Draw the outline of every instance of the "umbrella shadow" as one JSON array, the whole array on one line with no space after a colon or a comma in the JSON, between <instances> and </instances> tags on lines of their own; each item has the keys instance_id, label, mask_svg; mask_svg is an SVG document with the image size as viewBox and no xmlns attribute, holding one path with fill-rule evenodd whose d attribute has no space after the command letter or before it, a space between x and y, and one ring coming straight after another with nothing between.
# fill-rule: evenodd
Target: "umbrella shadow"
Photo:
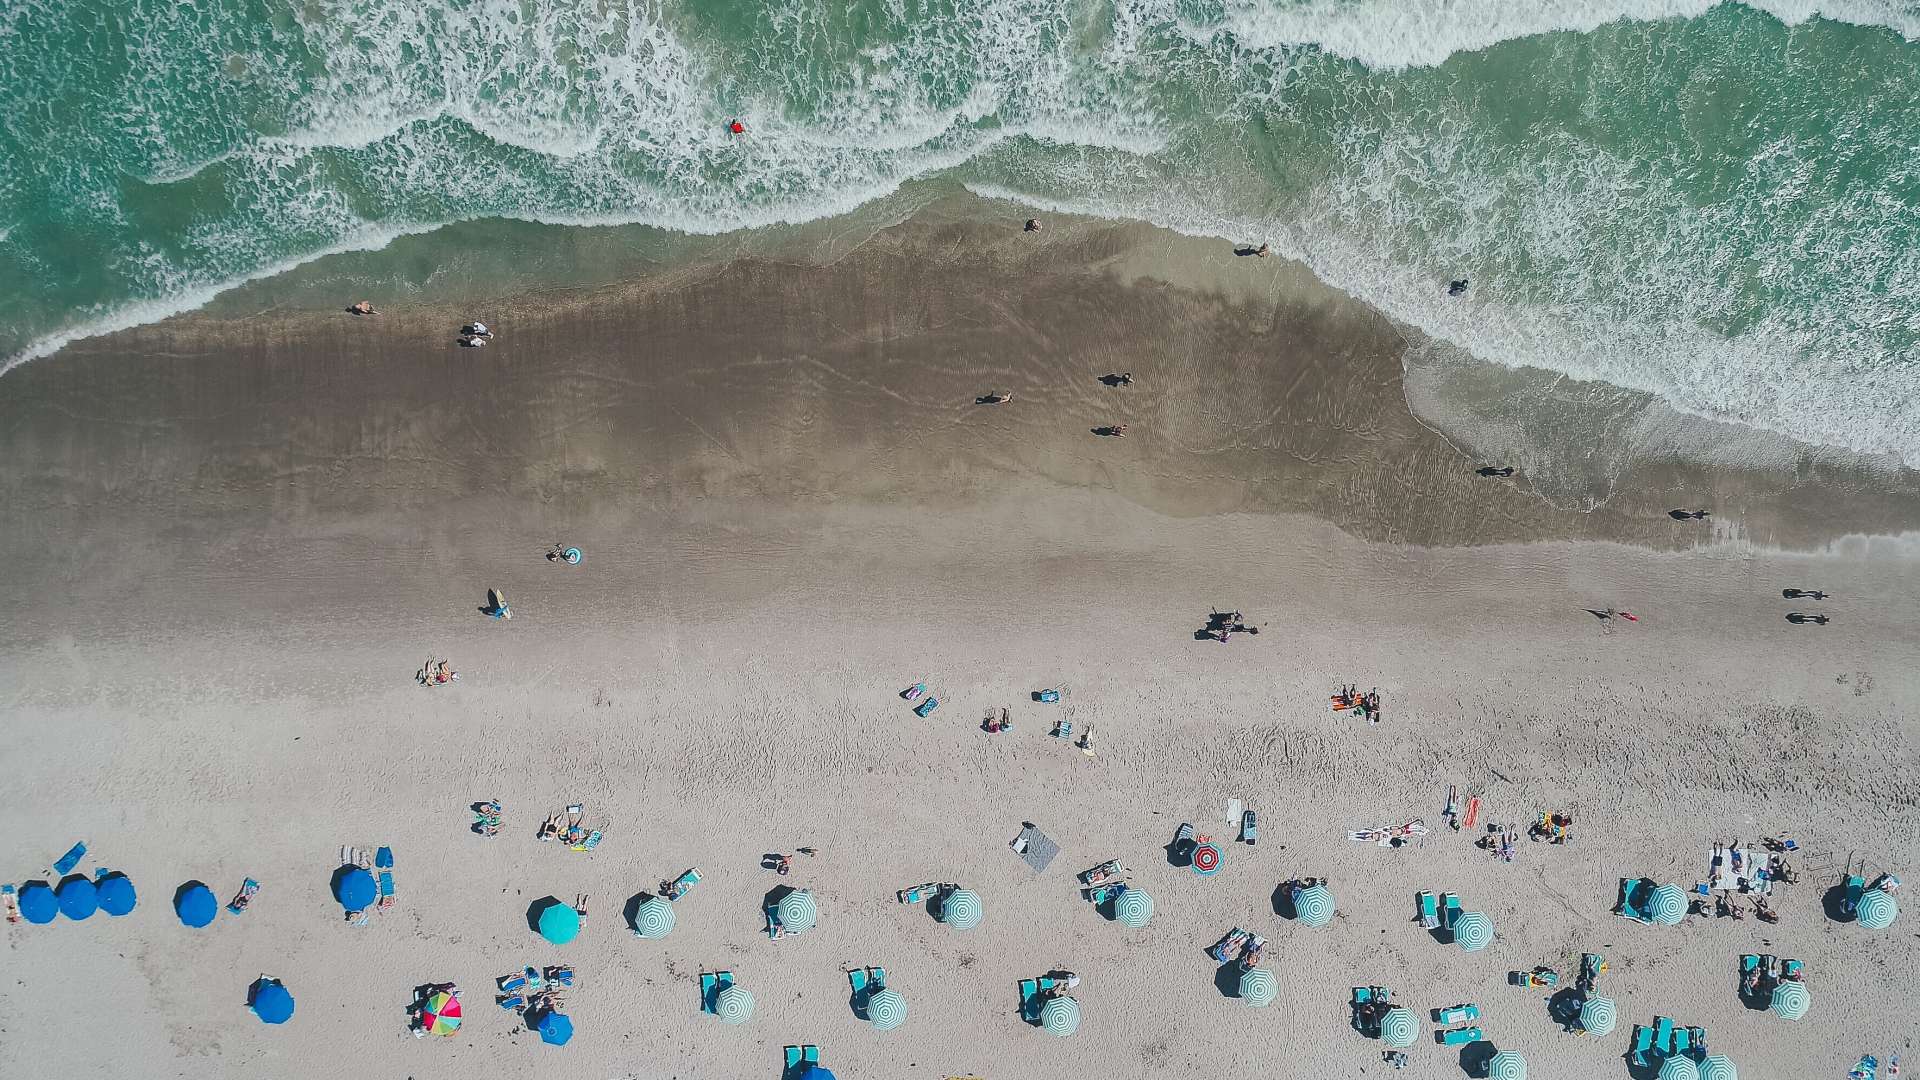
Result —
<instances>
[{"instance_id":1,"label":"umbrella shadow","mask_svg":"<svg viewBox=\"0 0 1920 1080\"><path fill-rule=\"evenodd\" d=\"M556 897L550 895L533 902L529 907L527 914L527 923L529 930L536 934L540 933L540 919L547 911L557 907L568 906Z\"/></svg>"},{"instance_id":2,"label":"umbrella shadow","mask_svg":"<svg viewBox=\"0 0 1920 1080\"><path fill-rule=\"evenodd\" d=\"M1293 893L1298 883L1296 879L1289 879L1277 885L1271 897L1272 909L1277 917L1288 920L1298 920L1299 914L1293 899Z\"/></svg>"},{"instance_id":3,"label":"umbrella shadow","mask_svg":"<svg viewBox=\"0 0 1920 1080\"><path fill-rule=\"evenodd\" d=\"M1214 983L1224 998L1235 999L1241 997L1238 961L1231 961L1220 966L1215 972Z\"/></svg>"},{"instance_id":4,"label":"umbrella shadow","mask_svg":"<svg viewBox=\"0 0 1920 1080\"><path fill-rule=\"evenodd\" d=\"M1192 864L1192 853L1197 844L1191 840L1182 840L1177 834L1164 847L1167 862L1170 867L1181 868L1190 868Z\"/></svg>"},{"instance_id":5,"label":"umbrella shadow","mask_svg":"<svg viewBox=\"0 0 1920 1080\"><path fill-rule=\"evenodd\" d=\"M1576 987L1568 986L1560 988L1546 999L1548 1016L1554 1021L1562 1026L1563 1030L1571 1031L1576 1028L1584 997Z\"/></svg>"},{"instance_id":6,"label":"umbrella shadow","mask_svg":"<svg viewBox=\"0 0 1920 1080\"><path fill-rule=\"evenodd\" d=\"M1460 1049L1458 1057L1459 1064L1464 1073L1470 1077L1487 1077L1490 1063L1497 1052L1495 1045L1488 1041L1481 1040L1466 1044Z\"/></svg>"},{"instance_id":7,"label":"umbrella shadow","mask_svg":"<svg viewBox=\"0 0 1920 1080\"><path fill-rule=\"evenodd\" d=\"M1851 922L1856 916L1846 911L1847 887L1842 883L1833 886L1823 892L1821 900L1824 913L1829 920L1837 922Z\"/></svg>"}]
</instances>

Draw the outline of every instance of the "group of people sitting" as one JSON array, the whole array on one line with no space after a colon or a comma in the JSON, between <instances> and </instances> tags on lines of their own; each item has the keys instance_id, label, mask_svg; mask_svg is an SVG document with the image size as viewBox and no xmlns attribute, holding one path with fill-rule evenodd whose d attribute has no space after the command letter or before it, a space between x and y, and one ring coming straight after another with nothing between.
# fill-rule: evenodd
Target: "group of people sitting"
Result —
<instances>
[{"instance_id":1,"label":"group of people sitting","mask_svg":"<svg viewBox=\"0 0 1920 1080\"><path fill-rule=\"evenodd\" d=\"M442 685L458 679L460 675L450 667L450 661L443 659L437 661L430 657L416 676L417 681L426 686Z\"/></svg>"},{"instance_id":2,"label":"group of people sitting","mask_svg":"<svg viewBox=\"0 0 1920 1080\"><path fill-rule=\"evenodd\" d=\"M565 812L551 815L544 821L537 835L539 841L558 840L569 846L585 842L591 833L584 823L584 810L582 806L569 806Z\"/></svg>"},{"instance_id":3,"label":"group of people sitting","mask_svg":"<svg viewBox=\"0 0 1920 1080\"><path fill-rule=\"evenodd\" d=\"M1380 696L1376 687L1365 695L1357 693L1357 686L1347 685L1341 687L1332 697L1332 707L1335 711L1352 710L1372 723L1379 723L1381 714Z\"/></svg>"},{"instance_id":4,"label":"group of people sitting","mask_svg":"<svg viewBox=\"0 0 1920 1080\"><path fill-rule=\"evenodd\" d=\"M473 831L480 835L489 837L498 835L503 819L503 810L498 800L487 800L473 804L472 809L474 816Z\"/></svg>"},{"instance_id":5,"label":"group of people sitting","mask_svg":"<svg viewBox=\"0 0 1920 1080\"><path fill-rule=\"evenodd\" d=\"M1260 629L1256 626L1248 626L1244 621L1244 615L1240 612L1211 612L1207 626L1202 631L1201 636L1213 638L1223 643L1227 642L1232 634L1241 633L1257 635Z\"/></svg>"},{"instance_id":6,"label":"group of people sitting","mask_svg":"<svg viewBox=\"0 0 1920 1080\"><path fill-rule=\"evenodd\" d=\"M1529 830L1529 837L1536 842L1543 841L1555 844L1564 844L1570 841L1570 831L1573 824L1573 815L1556 812L1542 812Z\"/></svg>"},{"instance_id":7,"label":"group of people sitting","mask_svg":"<svg viewBox=\"0 0 1920 1080\"><path fill-rule=\"evenodd\" d=\"M482 322L476 321L462 327L459 343L462 347L476 348L485 346L494 336L493 332Z\"/></svg>"}]
</instances>

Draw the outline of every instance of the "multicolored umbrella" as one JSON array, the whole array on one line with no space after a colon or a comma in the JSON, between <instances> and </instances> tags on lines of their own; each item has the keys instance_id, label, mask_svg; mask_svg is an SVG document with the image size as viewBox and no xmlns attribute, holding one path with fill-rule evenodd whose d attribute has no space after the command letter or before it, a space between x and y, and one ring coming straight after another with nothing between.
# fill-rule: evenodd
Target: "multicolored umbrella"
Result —
<instances>
[{"instance_id":1,"label":"multicolored umbrella","mask_svg":"<svg viewBox=\"0 0 1920 1080\"><path fill-rule=\"evenodd\" d=\"M25 884L18 891L18 904L21 914L29 923L40 925L51 923L58 917L59 903L53 889L42 880Z\"/></svg>"},{"instance_id":2,"label":"multicolored umbrella","mask_svg":"<svg viewBox=\"0 0 1920 1080\"><path fill-rule=\"evenodd\" d=\"M1390 1048L1403 1049L1413 1046L1418 1036L1418 1020L1410 1009L1396 1007L1389 1010L1381 1020L1380 1029L1382 1042Z\"/></svg>"},{"instance_id":3,"label":"multicolored umbrella","mask_svg":"<svg viewBox=\"0 0 1920 1080\"><path fill-rule=\"evenodd\" d=\"M1802 1019L1807 1013L1810 1007L1810 993L1802 983L1795 981L1781 983L1774 989L1770 1003L1773 1011L1783 1019L1796 1021Z\"/></svg>"},{"instance_id":4,"label":"multicolored umbrella","mask_svg":"<svg viewBox=\"0 0 1920 1080\"><path fill-rule=\"evenodd\" d=\"M1706 1057L1701 1063L1699 1068L1700 1080L1738 1080L1737 1070L1733 1062L1723 1054Z\"/></svg>"},{"instance_id":5,"label":"multicolored umbrella","mask_svg":"<svg viewBox=\"0 0 1920 1080\"><path fill-rule=\"evenodd\" d=\"M1132 928L1144 927L1151 918L1155 910L1154 902L1151 896L1140 888L1127 888L1112 903L1114 920L1123 925Z\"/></svg>"},{"instance_id":6,"label":"multicolored umbrella","mask_svg":"<svg viewBox=\"0 0 1920 1080\"><path fill-rule=\"evenodd\" d=\"M1040 1013L1041 1029L1057 1036L1064 1037L1074 1034L1079 1026L1081 1017L1080 1008L1076 999L1069 997L1053 997L1044 1004Z\"/></svg>"},{"instance_id":7,"label":"multicolored umbrella","mask_svg":"<svg viewBox=\"0 0 1920 1080\"><path fill-rule=\"evenodd\" d=\"M1873 930L1884 930L1891 926L1898 914L1898 905L1894 897L1879 889L1870 889L1863 893L1855 908L1856 922L1862 927Z\"/></svg>"},{"instance_id":8,"label":"multicolored umbrella","mask_svg":"<svg viewBox=\"0 0 1920 1080\"><path fill-rule=\"evenodd\" d=\"M94 882L84 876L74 875L62 881L55 892L61 913L72 920L82 921L92 916L98 909L98 893Z\"/></svg>"},{"instance_id":9,"label":"multicolored umbrella","mask_svg":"<svg viewBox=\"0 0 1920 1080\"><path fill-rule=\"evenodd\" d=\"M1617 1009L1613 999L1603 996L1594 996L1586 999L1580 1009L1579 1020L1582 1030L1590 1034L1603 1037L1613 1032L1617 1025Z\"/></svg>"},{"instance_id":10,"label":"multicolored umbrella","mask_svg":"<svg viewBox=\"0 0 1920 1080\"><path fill-rule=\"evenodd\" d=\"M1297 920L1302 924L1309 927L1321 927L1329 924L1335 915L1335 902L1330 890L1323 884L1316 884L1303 888L1296 888L1291 896Z\"/></svg>"},{"instance_id":11,"label":"multicolored umbrella","mask_svg":"<svg viewBox=\"0 0 1920 1080\"><path fill-rule=\"evenodd\" d=\"M335 897L344 909L351 912L363 911L373 906L377 897L377 884L372 874L366 869L355 866L341 868L335 883Z\"/></svg>"},{"instance_id":12,"label":"multicolored umbrella","mask_svg":"<svg viewBox=\"0 0 1920 1080\"><path fill-rule=\"evenodd\" d=\"M1469 911L1461 914L1454 922L1453 931L1455 941L1466 951L1478 951L1485 948L1492 940L1494 936L1493 924L1488 916L1478 911Z\"/></svg>"},{"instance_id":13,"label":"multicolored umbrella","mask_svg":"<svg viewBox=\"0 0 1920 1080\"><path fill-rule=\"evenodd\" d=\"M1688 906L1686 895L1678 885L1664 884L1654 888L1649 895L1645 905L1647 915L1652 922L1665 926L1676 926L1683 920Z\"/></svg>"},{"instance_id":14,"label":"multicolored umbrella","mask_svg":"<svg viewBox=\"0 0 1920 1080\"><path fill-rule=\"evenodd\" d=\"M219 909L219 903L212 890L200 882L191 882L176 896L176 913L183 924L196 928L205 927L213 921Z\"/></svg>"},{"instance_id":15,"label":"multicolored umbrella","mask_svg":"<svg viewBox=\"0 0 1920 1080\"><path fill-rule=\"evenodd\" d=\"M137 894L131 881L122 873L108 872L96 881L99 909L110 916L117 917L129 914L137 905Z\"/></svg>"},{"instance_id":16,"label":"multicolored umbrella","mask_svg":"<svg viewBox=\"0 0 1920 1080\"><path fill-rule=\"evenodd\" d=\"M947 893L941 903L940 921L957 930L970 930L981 922L983 915L982 903L977 893L962 889L957 889Z\"/></svg>"},{"instance_id":17,"label":"multicolored umbrella","mask_svg":"<svg viewBox=\"0 0 1920 1080\"><path fill-rule=\"evenodd\" d=\"M1257 1008L1268 1007L1278 996L1278 979L1271 970L1260 967L1255 967L1241 972L1239 987L1240 996L1248 1007Z\"/></svg>"},{"instance_id":18,"label":"multicolored umbrella","mask_svg":"<svg viewBox=\"0 0 1920 1080\"><path fill-rule=\"evenodd\" d=\"M1217 872L1221 864L1222 854L1219 848L1211 842L1198 844L1193 850L1191 857L1191 866L1195 873L1204 876L1209 876Z\"/></svg>"},{"instance_id":19,"label":"multicolored umbrella","mask_svg":"<svg viewBox=\"0 0 1920 1080\"><path fill-rule=\"evenodd\" d=\"M1700 1080L1700 1070L1692 1059L1676 1055L1665 1058L1658 1072L1656 1080Z\"/></svg>"},{"instance_id":20,"label":"multicolored umbrella","mask_svg":"<svg viewBox=\"0 0 1920 1080\"><path fill-rule=\"evenodd\" d=\"M676 926L676 913L673 904L660 896L653 896L642 902L635 911L634 928L638 936L649 939L660 939L668 935Z\"/></svg>"},{"instance_id":21,"label":"multicolored umbrella","mask_svg":"<svg viewBox=\"0 0 1920 1080\"><path fill-rule=\"evenodd\" d=\"M574 908L555 899L539 913L537 924L540 935L552 944L565 944L577 937L580 927L579 914Z\"/></svg>"},{"instance_id":22,"label":"multicolored umbrella","mask_svg":"<svg viewBox=\"0 0 1920 1080\"><path fill-rule=\"evenodd\" d=\"M867 1018L875 1030L886 1031L899 1027L905 1021L907 1014L907 1005L903 996L890 988L883 988L869 995L866 1006Z\"/></svg>"},{"instance_id":23,"label":"multicolored umbrella","mask_svg":"<svg viewBox=\"0 0 1920 1080\"><path fill-rule=\"evenodd\" d=\"M451 1036L458 1030L462 1019L462 1010L460 1001L456 994L446 991L436 991L427 998L420 1011L420 1027L431 1035Z\"/></svg>"},{"instance_id":24,"label":"multicolored umbrella","mask_svg":"<svg viewBox=\"0 0 1920 1080\"><path fill-rule=\"evenodd\" d=\"M292 996L281 982L263 977L254 984L251 996L250 1007L263 1022L272 1025L283 1024L293 1015L295 1002Z\"/></svg>"},{"instance_id":25,"label":"multicolored umbrella","mask_svg":"<svg viewBox=\"0 0 1920 1080\"><path fill-rule=\"evenodd\" d=\"M754 1007L754 999L748 991L736 985L728 985L717 993L715 1001L715 1013L721 1021L731 1024L740 1024L745 1022L751 1017Z\"/></svg>"},{"instance_id":26,"label":"multicolored umbrella","mask_svg":"<svg viewBox=\"0 0 1920 1080\"><path fill-rule=\"evenodd\" d=\"M565 1045L573 1038L574 1028L573 1023L567 1015L549 1010L542 1015L538 1022L537 1030L543 1042L550 1045Z\"/></svg>"},{"instance_id":27,"label":"multicolored umbrella","mask_svg":"<svg viewBox=\"0 0 1920 1080\"><path fill-rule=\"evenodd\" d=\"M780 925L786 932L795 933L810 929L816 925L818 917L818 908L812 892L803 889L788 893L779 900L776 909Z\"/></svg>"},{"instance_id":28,"label":"multicolored umbrella","mask_svg":"<svg viewBox=\"0 0 1920 1080\"><path fill-rule=\"evenodd\" d=\"M1490 1080L1526 1080L1527 1068L1524 1057L1519 1052L1502 1050L1493 1055L1487 1066L1487 1075Z\"/></svg>"}]
</instances>

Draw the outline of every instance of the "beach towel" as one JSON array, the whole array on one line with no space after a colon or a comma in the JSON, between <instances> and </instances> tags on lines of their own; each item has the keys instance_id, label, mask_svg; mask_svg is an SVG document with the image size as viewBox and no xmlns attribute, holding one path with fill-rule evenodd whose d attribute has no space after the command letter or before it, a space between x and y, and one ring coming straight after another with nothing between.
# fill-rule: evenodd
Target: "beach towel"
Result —
<instances>
[{"instance_id":1,"label":"beach towel","mask_svg":"<svg viewBox=\"0 0 1920 1080\"><path fill-rule=\"evenodd\" d=\"M1025 862L1036 872L1043 872L1058 854L1060 850L1057 844L1033 826L1025 826L1013 843L1014 849Z\"/></svg>"}]
</instances>

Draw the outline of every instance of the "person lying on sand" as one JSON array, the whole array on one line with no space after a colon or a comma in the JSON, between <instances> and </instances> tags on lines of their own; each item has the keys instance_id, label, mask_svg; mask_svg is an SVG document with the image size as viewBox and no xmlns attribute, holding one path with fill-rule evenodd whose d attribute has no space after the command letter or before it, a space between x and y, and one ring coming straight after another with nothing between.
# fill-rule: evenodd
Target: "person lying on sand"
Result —
<instances>
[{"instance_id":1,"label":"person lying on sand","mask_svg":"<svg viewBox=\"0 0 1920 1080\"><path fill-rule=\"evenodd\" d=\"M1004 393L990 392L976 398L976 404L994 405L1008 403L1013 398L1011 392Z\"/></svg>"},{"instance_id":2,"label":"person lying on sand","mask_svg":"<svg viewBox=\"0 0 1920 1080\"><path fill-rule=\"evenodd\" d=\"M1038 232L1042 230L1043 226L1039 219L1035 218L1030 218L1025 222L1024 231L1029 232Z\"/></svg>"},{"instance_id":3,"label":"person lying on sand","mask_svg":"<svg viewBox=\"0 0 1920 1080\"><path fill-rule=\"evenodd\" d=\"M352 305L348 309L350 313L363 316L378 315L379 313L368 300L361 300Z\"/></svg>"}]
</instances>

